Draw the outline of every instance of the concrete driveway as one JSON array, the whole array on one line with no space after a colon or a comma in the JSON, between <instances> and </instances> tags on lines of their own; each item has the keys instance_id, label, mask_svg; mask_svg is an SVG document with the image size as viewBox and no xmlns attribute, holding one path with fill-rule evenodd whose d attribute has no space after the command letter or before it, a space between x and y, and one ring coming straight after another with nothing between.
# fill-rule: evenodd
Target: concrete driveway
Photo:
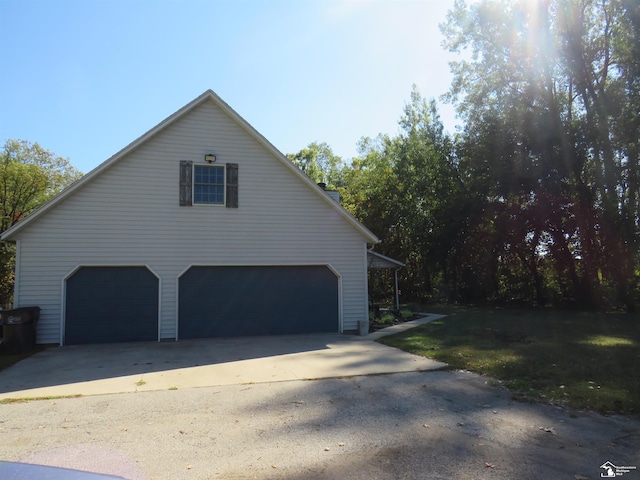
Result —
<instances>
[{"instance_id":1,"label":"concrete driveway","mask_svg":"<svg viewBox=\"0 0 640 480\"><path fill-rule=\"evenodd\" d=\"M156 343L133 343L54 347L32 356L0 372L0 399L79 395L91 395L229 385L345 377L432 370L442 368L444 364L379 344L375 340L381 336L416 326L441 317L441 315L428 315L421 319L392 327L363 337L338 334L327 334L209 339Z\"/></svg>"}]
</instances>

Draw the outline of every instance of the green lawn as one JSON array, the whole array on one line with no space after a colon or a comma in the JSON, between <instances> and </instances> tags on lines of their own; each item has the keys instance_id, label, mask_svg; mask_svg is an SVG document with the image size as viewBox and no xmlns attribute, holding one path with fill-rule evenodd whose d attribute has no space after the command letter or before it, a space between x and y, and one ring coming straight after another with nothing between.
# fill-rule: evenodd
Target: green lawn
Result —
<instances>
[{"instance_id":1,"label":"green lawn","mask_svg":"<svg viewBox=\"0 0 640 480\"><path fill-rule=\"evenodd\" d=\"M457 369L464 369L492 377L514 392L516 398L565 405L580 409L590 409L605 413L640 414L640 319L639 315L570 312L544 309L520 310L516 309L446 308L437 313L447 313L447 317L401 333L380 339L381 343L445 362ZM422 311L436 312L435 308L427 308Z\"/></svg>"}]
</instances>

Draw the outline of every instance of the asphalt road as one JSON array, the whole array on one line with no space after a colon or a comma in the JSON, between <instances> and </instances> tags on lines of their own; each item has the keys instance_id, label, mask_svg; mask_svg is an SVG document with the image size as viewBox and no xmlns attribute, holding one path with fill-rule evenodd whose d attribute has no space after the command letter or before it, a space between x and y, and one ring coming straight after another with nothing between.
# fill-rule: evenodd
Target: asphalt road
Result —
<instances>
[{"instance_id":1,"label":"asphalt road","mask_svg":"<svg viewBox=\"0 0 640 480\"><path fill-rule=\"evenodd\" d=\"M640 478L640 420L563 410L553 406L511 402L509 393L468 372L431 371L308 381L290 381L90 396L0 405L0 459L58 466L118 475L132 480L167 479L428 479L600 479L602 463L639 467L623 475L624 480Z\"/></svg>"}]
</instances>

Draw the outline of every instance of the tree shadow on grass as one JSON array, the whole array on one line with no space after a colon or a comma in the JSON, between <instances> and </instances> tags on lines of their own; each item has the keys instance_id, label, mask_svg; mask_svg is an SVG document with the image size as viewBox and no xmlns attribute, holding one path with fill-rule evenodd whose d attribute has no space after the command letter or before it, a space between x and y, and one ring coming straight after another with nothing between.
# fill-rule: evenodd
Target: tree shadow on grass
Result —
<instances>
[{"instance_id":1,"label":"tree shadow on grass","mask_svg":"<svg viewBox=\"0 0 640 480\"><path fill-rule=\"evenodd\" d=\"M464 368L502 380L522 398L592 409L605 413L614 412L640 414L640 323L630 315L591 314L548 310L517 310L511 309L489 310L476 309L442 319L439 323L427 325L401 336L390 337L383 342L446 362L458 368Z\"/></svg>"}]
</instances>

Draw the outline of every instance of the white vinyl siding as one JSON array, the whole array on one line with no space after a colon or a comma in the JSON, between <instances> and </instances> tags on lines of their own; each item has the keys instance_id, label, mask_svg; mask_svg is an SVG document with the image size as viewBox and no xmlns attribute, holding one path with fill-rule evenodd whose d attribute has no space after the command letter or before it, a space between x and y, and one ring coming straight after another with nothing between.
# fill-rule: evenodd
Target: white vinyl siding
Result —
<instances>
[{"instance_id":1,"label":"white vinyl siding","mask_svg":"<svg viewBox=\"0 0 640 480\"><path fill-rule=\"evenodd\" d=\"M341 276L342 330L357 330L359 321L367 319L366 298L366 238L338 212L268 151L256 139L211 101L207 101L142 144L16 234L20 247L18 306L37 305L42 308L38 329L38 343L56 343L60 341L64 278L80 265L146 265L161 277L160 338L175 338L177 319L177 277L190 265L329 265ZM210 151L215 151L219 162L238 164L240 201L238 208L184 208L179 203L179 161L184 160L198 162Z\"/></svg>"}]
</instances>

